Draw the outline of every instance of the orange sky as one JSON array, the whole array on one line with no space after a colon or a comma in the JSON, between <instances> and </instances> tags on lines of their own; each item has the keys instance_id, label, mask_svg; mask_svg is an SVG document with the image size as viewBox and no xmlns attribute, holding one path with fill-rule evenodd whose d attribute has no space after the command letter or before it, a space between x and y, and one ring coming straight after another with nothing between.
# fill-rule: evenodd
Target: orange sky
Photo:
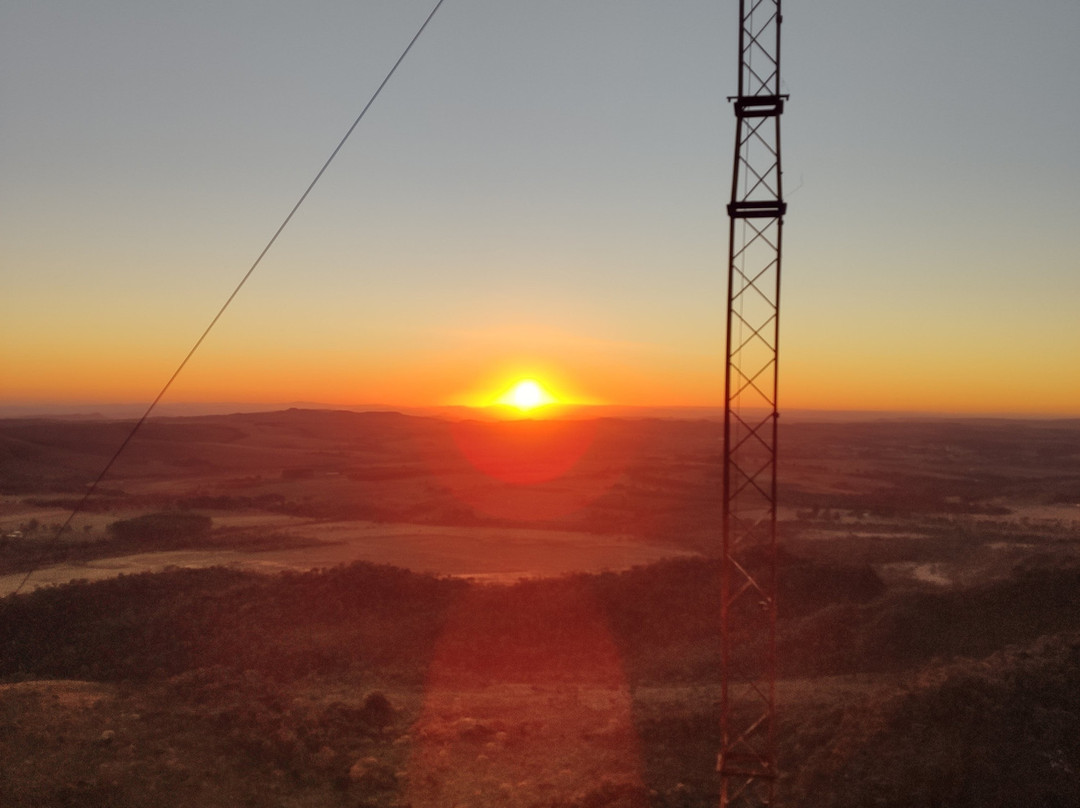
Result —
<instances>
[{"instance_id":1,"label":"orange sky","mask_svg":"<svg viewBox=\"0 0 1080 808\"><path fill-rule=\"evenodd\" d=\"M722 406L728 196L737 61L734 10L714 3L630 4L502 4L442 11L164 401L411 406L471 403L496 394L518 376L534 376L571 401L644 406ZM917 5L888 4L854 17L841 5L797 4L785 11L785 219L779 408L1080 415L1080 243L1073 235L1080 174L1080 105L1061 103L1060 87L1080 85L1079 5L990 1L972 37L943 36L940 20ZM427 12L415 3L342 4L315 16L299 5L277 4L252 19L243 4L137 5L104 1L68 7L62 26L50 4L9 4L0 11L0 73L19 78L4 85L0 262L0 406L50 402L149 403L247 269Z\"/></svg>"},{"instance_id":2,"label":"orange sky","mask_svg":"<svg viewBox=\"0 0 1080 808\"><path fill-rule=\"evenodd\" d=\"M721 406L723 355L702 350L682 356L644 348L591 346L584 339L576 350L567 343L537 356L448 349L432 354L354 354L345 350L316 353L274 344L263 355L252 348L224 351L211 345L195 357L171 389L167 402L219 401L286 404L299 401L346 406L373 404L414 407L452 404L485 405L519 378L535 378L561 400L572 403L654 406ZM863 351L829 355L830 361L823 364L809 349L793 347L783 354L780 388L781 409L824 409L1077 415L1080 410L1080 374L1056 366L1052 357L1043 363L1017 357L969 357L960 363L953 357L878 355L865 346ZM98 353L58 355L6 354L0 362L2 376L16 382L5 386L6 402L149 402L172 371L161 356L178 361L183 354L178 343L169 351L104 355ZM1004 376L1002 367L1017 368Z\"/></svg>"}]
</instances>

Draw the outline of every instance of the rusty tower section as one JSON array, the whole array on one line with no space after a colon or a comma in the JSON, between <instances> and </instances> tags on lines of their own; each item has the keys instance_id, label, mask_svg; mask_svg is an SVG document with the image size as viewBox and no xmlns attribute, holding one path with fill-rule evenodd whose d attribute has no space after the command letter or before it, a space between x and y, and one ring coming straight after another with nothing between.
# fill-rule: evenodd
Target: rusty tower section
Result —
<instances>
[{"instance_id":1,"label":"rusty tower section","mask_svg":"<svg viewBox=\"0 0 1080 808\"><path fill-rule=\"evenodd\" d=\"M728 306L725 387L723 506L721 751L718 760L722 808L772 805L776 775L775 708L775 657L777 516L777 388L781 237L785 210L781 179L780 120L786 97L780 93L781 0L740 0L738 95L731 97L737 122L729 220Z\"/></svg>"}]
</instances>

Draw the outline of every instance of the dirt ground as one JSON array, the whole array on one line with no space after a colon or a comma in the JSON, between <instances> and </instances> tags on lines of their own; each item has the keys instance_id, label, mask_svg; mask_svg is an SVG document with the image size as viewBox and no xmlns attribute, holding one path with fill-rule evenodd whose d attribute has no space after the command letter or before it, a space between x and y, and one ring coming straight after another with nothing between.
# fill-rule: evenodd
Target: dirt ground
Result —
<instances>
[{"instance_id":1,"label":"dirt ground","mask_svg":"<svg viewBox=\"0 0 1080 808\"><path fill-rule=\"evenodd\" d=\"M35 681L0 686L1 792L14 808L34 805L183 806L288 805L305 806L406 805L425 808L450 806L633 805L676 805L689 797L690 785L655 774L657 749L646 750L641 728L678 714L708 720L719 694L715 687L649 687L631 694L625 684L588 682L504 683L470 686L381 689L395 710L394 721L373 737L345 729L312 740L311 728L335 709L345 716L360 712L367 692L361 683L323 681L287 694L288 706L263 722L227 699L207 700L205 693L185 692L183 680L145 688L76 681ZM865 677L836 677L829 681L781 682L782 707L833 705L862 698L887 686ZM712 748L705 738L696 777L707 779Z\"/></svg>"}]
</instances>

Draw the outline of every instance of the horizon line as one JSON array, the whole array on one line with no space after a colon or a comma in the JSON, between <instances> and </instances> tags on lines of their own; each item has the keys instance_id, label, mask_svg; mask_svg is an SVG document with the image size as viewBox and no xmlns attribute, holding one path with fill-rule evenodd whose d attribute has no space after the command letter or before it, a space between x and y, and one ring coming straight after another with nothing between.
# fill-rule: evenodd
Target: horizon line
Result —
<instances>
[{"instance_id":1,"label":"horizon line","mask_svg":"<svg viewBox=\"0 0 1080 808\"><path fill-rule=\"evenodd\" d=\"M151 418L247 414L294 410L364 412L397 412L403 414L434 416L466 413L496 419L494 412L503 408L495 406L473 406L461 404L397 405L371 403L349 404L303 401L285 402L202 401L198 402L161 402ZM931 420L957 418L968 420L985 419L1029 420L1080 420L1080 413L992 411L827 408L794 408L778 410L780 420L863 420L882 419ZM0 403L0 420L34 418L58 418L114 420L136 418L145 411L146 402L35 401ZM723 417L723 404L599 404L546 405L547 413L558 412L554 419L569 417L583 410L595 415L623 413L646 417Z\"/></svg>"}]
</instances>

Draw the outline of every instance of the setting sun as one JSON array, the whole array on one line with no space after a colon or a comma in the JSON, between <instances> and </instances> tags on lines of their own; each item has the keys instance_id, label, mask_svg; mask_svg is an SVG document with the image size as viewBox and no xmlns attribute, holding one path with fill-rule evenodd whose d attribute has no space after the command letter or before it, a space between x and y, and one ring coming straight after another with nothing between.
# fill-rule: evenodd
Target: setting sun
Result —
<instances>
[{"instance_id":1,"label":"setting sun","mask_svg":"<svg viewBox=\"0 0 1080 808\"><path fill-rule=\"evenodd\" d=\"M517 382L495 401L496 403L514 407L523 412L527 412L549 404L556 403L557 399L548 392L536 381L532 379L525 379Z\"/></svg>"}]
</instances>

